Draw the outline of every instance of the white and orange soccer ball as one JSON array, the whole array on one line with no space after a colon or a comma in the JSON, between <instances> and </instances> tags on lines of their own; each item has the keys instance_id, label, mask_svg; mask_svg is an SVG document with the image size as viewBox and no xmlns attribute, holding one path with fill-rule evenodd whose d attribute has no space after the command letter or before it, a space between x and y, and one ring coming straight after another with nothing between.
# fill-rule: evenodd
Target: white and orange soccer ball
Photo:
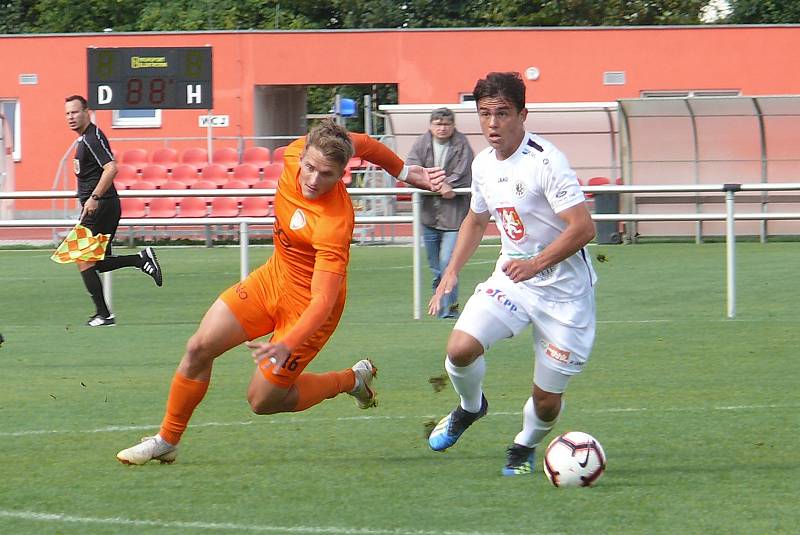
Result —
<instances>
[{"instance_id":1,"label":"white and orange soccer ball","mask_svg":"<svg viewBox=\"0 0 800 535\"><path fill-rule=\"evenodd\" d=\"M562 434L555 438L548 446L545 452L543 464L545 473L551 483L557 487L584 487L594 485L604 472L606 467L606 455L600 443L593 437L587 433L576 431L570 431Z\"/></svg>"}]
</instances>

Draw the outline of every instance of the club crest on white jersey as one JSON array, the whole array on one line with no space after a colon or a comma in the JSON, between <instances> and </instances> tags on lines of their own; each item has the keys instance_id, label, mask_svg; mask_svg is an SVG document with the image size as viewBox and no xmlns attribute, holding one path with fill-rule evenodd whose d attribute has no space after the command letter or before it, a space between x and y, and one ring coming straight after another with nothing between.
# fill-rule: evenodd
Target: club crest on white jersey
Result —
<instances>
[{"instance_id":1,"label":"club crest on white jersey","mask_svg":"<svg viewBox=\"0 0 800 535\"><path fill-rule=\"evenodd\" d=\"M527 188L524 181L520 180L516 180L513 185L513 193L514 197L518 199L522 199L528 192Z\"/></svg>"},{"instance_id":2,"label":"club crest on white jersey","mask_svg":"<svg viewBox=\"0 0 800 535\"><path fill-rule=\"evenodd\" d=\"M516 242L522 240L525 236L525 230L524 225L515 207L511 206L509 207L497 207L497 210L500 215L500 217L503 229L507 237Z\"/></svg>"},{"instance_id":3,"label":"club crest on white jersey","mask_svg":"<svg viewBox=\"0 0 800 535\"><path fill-rule=\"evenodd\" d=\"M304 212L298 208L294 213L290 221L290 229L297 230L303 228L306 224L306 218Z\"/></svg>"}]
</instances>

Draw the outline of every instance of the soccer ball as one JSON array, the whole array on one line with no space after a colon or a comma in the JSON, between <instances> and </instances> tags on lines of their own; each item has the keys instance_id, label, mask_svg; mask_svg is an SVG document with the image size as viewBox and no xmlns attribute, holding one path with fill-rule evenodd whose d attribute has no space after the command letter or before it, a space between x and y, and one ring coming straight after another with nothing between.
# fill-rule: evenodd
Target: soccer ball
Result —
<instances>
[{"instance_id":1,"label":"soccer ball","mask_svg":"<svg viewBox=\"0 0 800 535\"><path fill-rule=\"evenodd\" d=\"M562 434L555 438L548 446L545 452L543 464L545 474L553 485L557 487L584 487L593 485L602 475L606 467L606 456L600 443L592 436L584 432L573 431Z\"/></svg>"}]
</instances>

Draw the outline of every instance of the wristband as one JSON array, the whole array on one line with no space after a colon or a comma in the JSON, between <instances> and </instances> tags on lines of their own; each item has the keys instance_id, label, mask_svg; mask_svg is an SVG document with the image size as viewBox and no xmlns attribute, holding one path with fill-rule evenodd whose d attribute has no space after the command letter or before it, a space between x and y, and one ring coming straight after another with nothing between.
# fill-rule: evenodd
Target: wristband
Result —
<instances>
[{"instance_id":1,"label":"wristband","mask_svg":"<svg viewBox=\"0 0 800 535\"><path fill-rule=\"evenodd\" d=\"M409 167L406 165L404 165L400 173L396 178L400 181L405 183L409 173Z\"/></svg>"}]
</instances>

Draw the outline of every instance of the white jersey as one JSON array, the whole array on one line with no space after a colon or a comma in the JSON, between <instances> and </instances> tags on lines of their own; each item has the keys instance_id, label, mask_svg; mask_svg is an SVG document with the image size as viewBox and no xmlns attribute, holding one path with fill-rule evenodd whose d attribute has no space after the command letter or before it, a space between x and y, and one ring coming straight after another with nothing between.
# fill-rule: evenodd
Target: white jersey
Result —
<instances>
[{"instance_id":1,"label":"white jersey","mask_svg":"<svg viewBox=\"0 0 800 535\"><path fill-rule=\"evenodd\" d=\"M472 185L471 210L476 213L492 212L500 233L502 246L495 273L502 273L501 267L510 259L530 259L538 254L564 231L566 223L556 215L561 211L586 201L576 176L564 154L551 143L534 134L526 133L521 144L512 156L504 160L497 160L494 147L487 147L476 156L472 165ZM588 252L583 248L572 256L520 283L553 301L565 301L577 299L591 292L596 278Z\"/></svg>"}]
</instances>

